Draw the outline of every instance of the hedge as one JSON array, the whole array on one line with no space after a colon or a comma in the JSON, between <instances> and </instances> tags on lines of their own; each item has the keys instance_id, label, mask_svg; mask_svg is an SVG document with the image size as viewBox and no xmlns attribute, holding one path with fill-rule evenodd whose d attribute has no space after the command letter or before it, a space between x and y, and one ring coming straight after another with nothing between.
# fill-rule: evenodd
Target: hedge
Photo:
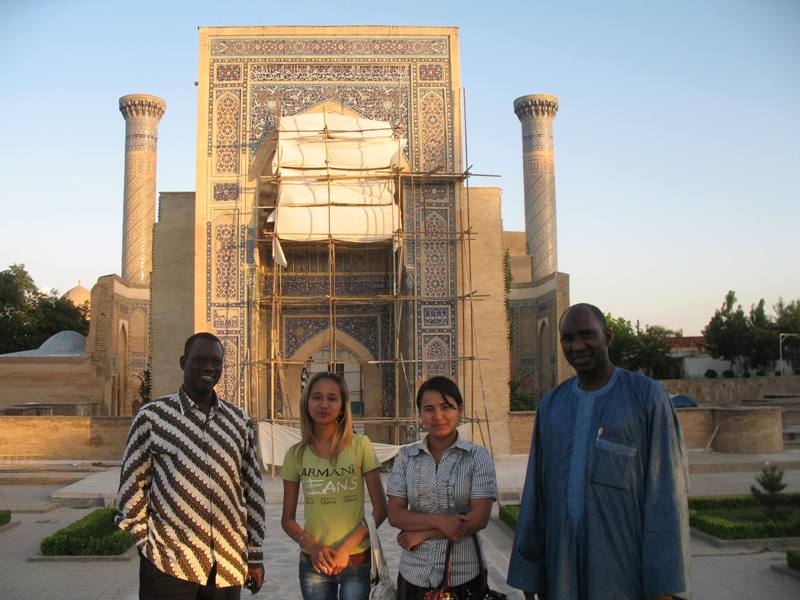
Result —
<instances>
[{"instance_id":1,"label":"hedge","mask_svg":"<svg viewBox=\"0 0 800 600\"><path fill-rule=\"evenodd\" d=\"M780 523L775 523L766 519L758 522L736 522L717 516L707 515L691 509L689 513L691 526L724 540L789 537L800 536L800 522Z\"/></svg>"},{"instance_id":2,"label":"hedge","mask_svg":"<svg viewBox=\"0 0 800 600\"><path fill-rule=\"evenodd\" d=\"M44 539L40 544L40 550L43 555L118 555L126 551L133 543L133 537L128 533L118 529L114 522L114 518L118 511L113 508L104 508L96 510Z\"/></svg>"},{"instance_id":3,"label":"hedge","mask_svg":"<svg viewBox=\"0 0 800 600\"><path fill-rule=\"evenodd\" d=\"M696 497L689 498L688 502L690 509L700 510L717 509L732 509L746 507L759 506L759 504L752 495L732 496L720 497L716 496ZM785 505L800 505L800 493L783 493L779 495L783 498Z\"/></svg>"},{"instance_id":4,"label":"hedge","mask_svg":"<svg viewBox=\"0 0 800 600\"><path fill-rule=\"evenodd\" d=\"M7 524L10 520L11 516L11 512L8 510L0 510L0 526Z\"/></svg>"},{"instance_id":5,"label":"hedge","mask_svg":"<svg viewBox=\"0 0 800 600\"><path fill-rule=\"evenodd\" d=\"M513 529L516 529L519 517L519 512L520 508L519 505L502 505L499 510L499 516L501 520Z\"/></svg>"},{"instance_id":6,"label":"hedge","mask_svg":"<svg viewBox=\"0 0 800 600\"><path fill-rule=\"evenodd\" d=\"M795 549L787 550L787 563L789 567L796 570L800 570L800 548Z\"/></svg>"}]
</instances>

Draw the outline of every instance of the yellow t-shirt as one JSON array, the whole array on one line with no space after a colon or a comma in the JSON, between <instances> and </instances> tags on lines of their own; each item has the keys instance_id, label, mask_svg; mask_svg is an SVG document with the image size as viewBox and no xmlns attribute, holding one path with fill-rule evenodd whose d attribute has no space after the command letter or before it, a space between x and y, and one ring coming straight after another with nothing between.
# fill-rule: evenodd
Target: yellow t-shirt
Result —
<instances>
[{"instance_id":1,"label":"yellow t-shirt","mask_svg":"<svg viewBox=\"0 0 800 600\"><path fill-rule=\"evenodd\" d=\"M364 473L377 469L380 465L369 439L362 435L354 435L352 441L333 462L319 457L310 448L306 448L299 464L295 444L285 455L282 474L284 480L301 482L304 499L305 530L321 545L336 546L351 532L364 517ZM369 538L365 539L350 552L359 553L369 548Z\"/></svg>"}]
</instances>

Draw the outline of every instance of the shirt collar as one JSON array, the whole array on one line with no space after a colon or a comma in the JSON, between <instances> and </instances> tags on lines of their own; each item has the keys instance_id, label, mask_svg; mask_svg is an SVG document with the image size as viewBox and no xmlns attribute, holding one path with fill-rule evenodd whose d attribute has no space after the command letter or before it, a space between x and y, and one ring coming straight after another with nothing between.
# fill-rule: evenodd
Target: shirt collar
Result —
<instances>
[{"instance_id":1,"label":"shirt collar","mask_svg":"<svg viewBox=\"0 0 800 600\"><path fill-rule=\"evenodd\" d=\"M179 391L179 397L182 409L184 413L190 410L195 410L203 412L198 405L189 395L182 385ZM221 406L215 391L212 391L212 401L208 416L209 418L213 417L217 410L219 410Z\"/></svg>"},{"instance_id":2,"label":"shirt collar","mask_svg":"<svg viewBox=\"0 0 800 600\"><path fill-rule=\"evenodd\" d=\"M422 440L412 445L409 449L409 455L416 455L421 451L430 455L430 453L426 441L429 434L425 434ZM466 452L470 452L472 444L458 433L458 435L455 442L444 451L446 451L452 448L457 448Z\"/></svg>"}]
</instances>

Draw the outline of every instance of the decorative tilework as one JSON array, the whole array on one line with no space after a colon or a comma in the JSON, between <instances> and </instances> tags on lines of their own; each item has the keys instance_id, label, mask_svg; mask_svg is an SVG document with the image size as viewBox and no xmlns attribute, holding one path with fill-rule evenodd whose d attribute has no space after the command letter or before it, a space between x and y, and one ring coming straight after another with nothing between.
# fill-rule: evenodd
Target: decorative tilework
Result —
<instances>
[{"instance_id":1,"label":"decorative tilework","mask_svg":"<svg viewBox=\"0 0 800 600\"><path fill-rule=\"evenodd\" d=\"M215 270L215 294L217 298L237 298L238 265L237 258L237 237L236 226L232 224L217 224L214 229L215 233L215 252L214 256Z\"/></svg>"},{"instance_id":2,"label":"decorative tilework","mask_svg":"<svg viewBox=\"0 0 800 600\"><path fill-rule=\"evenodd\" d=\"M442 64L438 63L432 64L423 64L419 65L419 77L420 81L442 81L444 78L444 68Z\"/></svg>"},{"instance_id":3,"label":"decorative tilework","mask_svg":"<svg viewBox=\"0 0 800 600\"><path fill-rule=\"evenodd\" d=\"M440 235L443 239L448 233L448 224L444 217L434 211L426 216L425 223L424 240L422 244L423 250L423 270L422 287L424 295L435 296L447 296L450 291L449 279L450 267L448 263L447 241L437 239Z\"/></svg>"},{"instance_id":4,"label":"decorative tilework","mask_svg":"<svg viewBox=\"0 0 800 600\"><path fill-rule=\"evenodd\" d=\"M213 197L214 201L229 201L238 200L240 191L238 183L215 183L213 187Z\"/></svg>"},{"instance_id":5,"label":"decorative tilework","mask_svg":"<svg viewBox=\"0 0 800 600\"><path fill-rule=\"evenodd\" d=\"M451 324L451 307L448 305L438 305L430 304L422 307L422 328L448 328Z\"/></svg>"},{"instance_id":6,"label":"decorative tilework","mask_svg":"<svg viewBox=\"0 0 800 600\"><path fill-rule=\"evenodd\" d=\"M309 85L300 86L292 85L255 85L251 87L250 140L251 151L258 147L262 139L276 128L279 106L281 115L294 115L328 100L334 101L370 119L383 120L398 124L398 135L405 138L408 121L408 96L405 86L394 84L341 86L337 85Z\"/></svg>"},{"instance_id":7,"label":"decorative tilework","mask_svg":"<svg viewBox=\"0 0 800 600\"><path fill-rule=\"evenodd\" d=\"M445 106L443 96L440 90L425 92L420 101L421 107L422 134L423 138L422 147L422 171L438 170L446 171L448 166L446 147Z\"/></svg>"},{"instance_id":8,"label":"decorative tilework","mask_svg":"<svg viewBox=\"0 0 800 600\"><path fill-rule=\"evenodd\" d=\"M214 329L218 331L229 330L236 330L240 328L240 314L239 310L224 309L224 310L215 309L212 311L213 319L212 321Z\"/></svg>"},{"instance_id":9,"label":"decorative tilework","mask_svg":"<svg viewBox=\"0 0 800 600\"><path fill-rule=\"evenodd\" d=\"M238 405L240 388L239 383L239 357L238 338L235 336L225 336L220 338L222 343L224 353L223 370L218 387L221 397L231 403Z\"/></svg>"},{"instance_id":10,"label":"decorative tilework","mask_svg":"<svg viewBox=\"0 0 800 600\"><path fill-rule=\"evenodd\" d=\"M211 53L212 57L231 56L266 56L270 55L289 56L329 56L342 55L355 56L378 55L398 55L417 56L422 55L447 56L449 51L448 38L442 37L425 39L416 37L410 38L298 38L292 39L263 37L250 39L235 38L231 39L214 39L211 43Z\"/></svg>"},{"instance_id":11,"label":"decorative tilework","mask_svg":"<svg viewBox=\"0 0 800 600\"><path fill-rule=\"evenodd\" d=\"M217 113L215 142L216 148L216 156L215 167L216 173L238 173L239 165L239 124L240 112L238 91L228 91L217 94L216 109Z\"/></svg>"},{"instance_id":12,"label":"decorative tilework","mask_svg":"<svg viewBox=\"0 0 800 600\"><path fill-rule=\"evenodd\" d=\"M423 342L423 356L425 361L423 364L424 379L438 375L451 376L452 372L451 363L451 351L448 336L425 336Z\"/></svg>"},{"instance_id":13,"label":"decorative tilework","mask_svg":"<svg viewBox=\"0 0 800 600\"><path fill-rule=\"evenodd\" d=\"M250 74L250 81L356 81L360 82L373 81L381 81L400 82L409 80L409 67L402 65L362 64L294 64L272 63L270 64L256 64L251 67Z\"/></svg>"},{"instance_id":14,"label":"decorative tilework","mask_svg":"<svg viewBox=\"0 0 800 600\"><path fill-rule=\"evenodd\" d=\"M241 65L237 64L218 64L216 70L216 77L218 81L241 81Z\"/></svg>"}]
</instances>

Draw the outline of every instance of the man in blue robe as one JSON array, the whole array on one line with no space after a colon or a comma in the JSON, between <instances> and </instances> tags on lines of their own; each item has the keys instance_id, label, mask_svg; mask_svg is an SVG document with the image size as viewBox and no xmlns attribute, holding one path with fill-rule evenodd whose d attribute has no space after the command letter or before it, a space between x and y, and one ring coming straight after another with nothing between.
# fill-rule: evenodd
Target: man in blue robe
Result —
<instances>
[{"instance_id":1,"label":"man in blue robe","mask_svg":"<svg viewBox=\"0 0 800 600\"><path fill-rule=\"evenodd\" d=\"M547 393L539 403L519 517L508 573L508 584L524 591L527 600L538 594L539 600L626 600L690 598L686 452L676 414L664 389L650 378L613 366L607 352L612 336L601 310L590 304L576 304L563 313L559 327L563 354L578 374Z\"/></svg>"}]
</instances>

